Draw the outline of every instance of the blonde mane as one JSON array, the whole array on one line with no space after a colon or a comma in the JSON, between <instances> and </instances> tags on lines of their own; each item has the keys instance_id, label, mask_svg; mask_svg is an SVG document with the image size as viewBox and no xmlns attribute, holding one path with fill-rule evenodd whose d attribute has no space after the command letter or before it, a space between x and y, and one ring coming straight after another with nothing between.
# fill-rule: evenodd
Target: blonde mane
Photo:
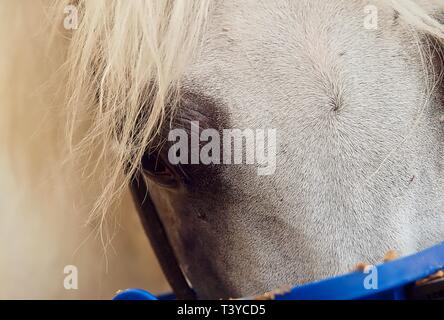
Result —
<instances>
[{"instance_id":1,"label":"blonde mane","mask_svg":"<svg viewBox=\"0 0 444 320\"><path fill-rule=\"evenodd\" d=\"M55 5L50 1L21 1L9 0L2 4L0 20L4 27L0 29L1 36L0 83L1 104L0 129L0 168L9 174L9 183L4 192L9 195L8 202L2 205L0 223L5 228L0 234L10 234L6 229L16 225L14 221L31 208L48 217L59 215L76 214L81 221L93 222L93 230L100 232L102 245L108 247L114 232L104 233L107 225L114 231L119 225L118 220L106 220L107 213L134 210L120 199L130 200L125 190L132 176L139 168L141 158L174 107L179 92L181 76L199 49L203 32L210 16L212 2L208 0L181 1L177 0L142 1L78 0L75 5L79 13L79 24L76 30L63 30L64 8L73 1L58 1ZM419 33L429 35L441 41L444 37L444 26L433 17L438 10L444 10L444 1L424 0L383 0L380 5L390 6L399 13L400 18ZM74 241L87 237L88 231Z\"/></svg>"},{"instance_id":2,"label":"blonde mane","mask_svg":"<svg viewBox=\"0 0 444 320\"><path fill-rule=\"evenodd\" d=\"M68 75L67 133L70 149L70 155L94 158L94 166L101 166L103 190L92 211L92 218L99 218L102 224L106 212L128 183L134 173L138 169L141 158L157 133L168 112L166 106L173 101L178 92L180 76L199 43L201 31L204 27L209 7L209 0L188 2L180 1L121 1L111 2L104 0L97 1L82 1L78 6L82 13L78 29L73 32L65 65Z\"/></svg>"}]
</instances>

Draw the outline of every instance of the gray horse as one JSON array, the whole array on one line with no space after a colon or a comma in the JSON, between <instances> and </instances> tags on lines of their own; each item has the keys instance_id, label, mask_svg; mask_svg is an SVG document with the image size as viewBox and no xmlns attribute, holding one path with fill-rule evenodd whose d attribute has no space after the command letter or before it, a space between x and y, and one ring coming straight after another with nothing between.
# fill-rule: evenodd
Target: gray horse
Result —
<instances>
[{"instance_id":1,"label":"gray horse","mask_svg":"<svg viewBox=\"0 0 444 320\"><path fill-rule=\"evenodd\" d=\"M73 235L69 228L78 227L88 213L98 230L114 221L106 215L115 203L135 204L172 286L181 289L190 284L199 298L228 298L258 294L287 285L300 284L347 272L358 262L379 263L389 249L405 256L444 240L444 176L442 87L444 27L439 22L444 12L444 2L431 0L343 0L141 1L78 0L68 6L66 0L54 8L55 15L29 10L36 24L45 17L60 28L51 34L40 32L40 45L35 45L22 18L1 33L16 42L12 30L21 23L24 50L0 50L19 62L11 70L15 80L23 70L21 86L3 85L11 95L0 129L9 127L21 133L7 137L23 137L23 148L15 148L16 166L29 161L29 173L38 173L45 186L29 183L26 196L32 215L23 220L8 210L0 217L6 255L10 258L20 251L12 249L28 247L21 265L37 266L31 255L45 257L39 264L42 276L47 274L47 261L56 261L53 274L61 274L62 266L71 263L72 253L84 235ZM109 263L123 274L142 274L145 264L127 273L129 261L139 262L140 253L121 249L126 255ZM20 279L29 272L26 268L7 261L3 269ZM70 250L33 250L35 243L44 248L62 243L56 235L61 233ZM80 276L95 268L95 250L81 264ZM66 154L86 165L68 174ZM14 228L24 230L19 242L9 241ZM61 49L45 51L42 44L51 39ZM118 197L130 184L134 200ZM121 210L124 222L130 219L129 210ZM29 158L24 152L40 152L40 157ZM61 286L56 280L48 285L48 291ZM100 232L102 243L108 248L109 240ZM64 255L64 259L54 260L49 253ZM37 273L34 287L41 291ZM18 287L10 279L8 289ZM6 122L14 113L17 119ZM12 0L7 7L19 5Z\"/></svg>"},{"instance_id":2,"label":"gray horse","mask_svg":"<svg viewBox=\"0 0 444 320\"><path fill-rule=\"evenodd\" d=\"M182 269L199 295L206 298L233 297L262 292L284 285L303 283L347 272L359 261L374 263L382 260L385 252L393 248L404 256L444 240L443 155L442 143L444 139L440 76L442 65L439 46L429 39L413 34L396 10L378 10L375 25L366 27L365 22L373 7L366 8L366 1L230 1L218 2L212 12L198 59L186 69L182 86L182 100L173 125L167 128L187 127L193 120L208 128L275 128L277 132L276 171L269 175L258 175L253 165L194 165L172 166L166 153L168 144L159 152L145 157L144 168L148 173L148 188ZM175 181L166 187L163 179Z\"/></svg>"}]
</instances>

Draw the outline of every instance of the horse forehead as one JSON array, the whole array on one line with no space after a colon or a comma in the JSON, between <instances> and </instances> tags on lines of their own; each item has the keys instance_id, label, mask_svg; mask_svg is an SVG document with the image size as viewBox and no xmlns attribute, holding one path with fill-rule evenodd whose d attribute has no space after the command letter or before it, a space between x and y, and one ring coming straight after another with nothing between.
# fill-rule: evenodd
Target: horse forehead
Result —
<instances>
[{"instance_id":1,"label":"horse forehead","mask_svg":"<svg viewBox=\"0 0 444 320\"><path fill-rule=\"evenodd\" d=\"M293 151L279 156L279 160L291 167L287 158L292 157L296 161L305 162L308 154L313 156L313 162L319 161L319 154L324 154L328 164L328 153L343 150L372 163L380 162L379 155L393 149L419 112L423 104L424 79L416 46L411 44L405 31L389 10L378 10L378 29L372 30L364 28L365 7L368 2L362 1L313 1L262 1L255 7L251 1L241 2L225 1L219 4L210 18L207 34L198 58L190 65L185 76L185 82L191 92L195 90L214 99L223 111L229 127L246 128L274 128L278 130L278 148ZM347 143L360 146L349 151ZM349 141L345 143L338 135L345 135Z\"/></svg>"},{"instance_id":2,"label":"horse forehead","mask_svg":"<svg viewBox=\"0 0 444 320\"><path fill-rule=\"evenodd\" d=\"M327 1L321 0L313 0L241 1L228 0L218 3L211 13L201 56L203 63L218 60L221 65L228 62L244 69L255 68L263 63L272 66L277 70L292 65L298 66L308 61L315 61L319 62L332 54L343 54L344 50L368 43L368 38L374 38L375 30L370 31L364 27L364 23L369 14L366 10L369 2L358 0L344 2L336 0ZM381 24L393 17L387 14L387 10L380 10L373 5L373 10L377 10L376 18ZM383 31L387 26L381 25L379 32Z\"/></svg>"},{"instance_id":3,"label":"horse forehead","mask_svg":"<svg viewBox=\"0 0 444 320\"><path fill-rule=\"evenodd\" d=\"M402 46L400 27L393 27L393 13L386 10L378 10L378 30L367 30L364 25L366 1L289 1L230 1L217 2L217 4L209 19L209 23L199 55L186 71L184 83L193 90L201 91L224 104L235 114L241 113L236 121L248 120L254 117L260 117L259 113L251 114L251 108L264 111L271 107L279 108L324 106L335 108L330 102L340 103L343 96L349 94L356 82L371 82L388 72L387 64L391 67L390 72L392 76L404 79L412 79L411 68L405 68L411 58ZM264 113L263 121L272 120L269 114Z\"/></svg>"},{"instance_id":4,"label":"horse forehead","mask_svg":"<svg viewBox=\"0 0 444 320\"><path fill-rule=\"evenodd\" d=\"M234 0L217 1L212 12L212 21L227 26L239 26L243 28L250 25L256 28L261 25L264 21L272 21L277 27L281 27L280 23L285 22L285 28L292 24L296 26L300 23L310 21L310 25L323 24L336 19L345 17L351 13L354 15L364 15L366 6L371 5L373 1L363 0L348 0L350 1L334 0L327 1L321 0L278 0L274 1L260 0L247 0L242 2ZM374 0L373 4L378 4ZM266 29L271 29L268 25Z\"/></svg>"}]
</instances>

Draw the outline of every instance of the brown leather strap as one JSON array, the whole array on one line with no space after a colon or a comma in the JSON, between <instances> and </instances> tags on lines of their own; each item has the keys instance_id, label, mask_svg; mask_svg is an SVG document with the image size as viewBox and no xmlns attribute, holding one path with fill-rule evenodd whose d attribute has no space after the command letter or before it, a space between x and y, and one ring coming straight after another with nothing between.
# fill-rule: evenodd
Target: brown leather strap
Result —
<instances>
[{"instance_id":1,"label":"brown leather strap","mask_svg":"<svg viewBox=\"0 0 444 320\"><path fill-rule=\"evenodd\" d=\"M177 299L192 300L196 299L196 295L187 282L175 255L157 211L151 199L145 182L142 177L138 176L131 181L131 189L134 201L138 211L141 221L162 269L168 282L176 295Z\"/></svg>"}]
</instances>

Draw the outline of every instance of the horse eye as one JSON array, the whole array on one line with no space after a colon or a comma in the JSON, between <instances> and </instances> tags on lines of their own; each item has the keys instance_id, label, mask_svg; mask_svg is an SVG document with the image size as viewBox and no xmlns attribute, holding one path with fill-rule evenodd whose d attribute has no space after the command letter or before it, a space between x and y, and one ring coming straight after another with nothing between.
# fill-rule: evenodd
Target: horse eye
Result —
<instances>
[{"instance_id":1,"label":"horse eye","mask_svg":"<svg viewBox=\"0 0 444 320\"><path fill-rule=\"evenodd\" d=\"M146 171L150 172L151 173L156 173L160 174L164 173L167 169L162 159L157 155L147 154L143 156L142 161L142 168Z\"/></svg>"},{"instance_id":2,"label":"horse eye","mask_svg":"<svg viewBox=\"0 0 444 320\"><path fill-rule=\"evenodd\" d=\"M141 163L144 174L157 183L164 186L172 186L176 184L177 180L172 170L164 161L159 155L155 154L145 154L142 159L142 163Z\"/></svg>"}]
</instances>

